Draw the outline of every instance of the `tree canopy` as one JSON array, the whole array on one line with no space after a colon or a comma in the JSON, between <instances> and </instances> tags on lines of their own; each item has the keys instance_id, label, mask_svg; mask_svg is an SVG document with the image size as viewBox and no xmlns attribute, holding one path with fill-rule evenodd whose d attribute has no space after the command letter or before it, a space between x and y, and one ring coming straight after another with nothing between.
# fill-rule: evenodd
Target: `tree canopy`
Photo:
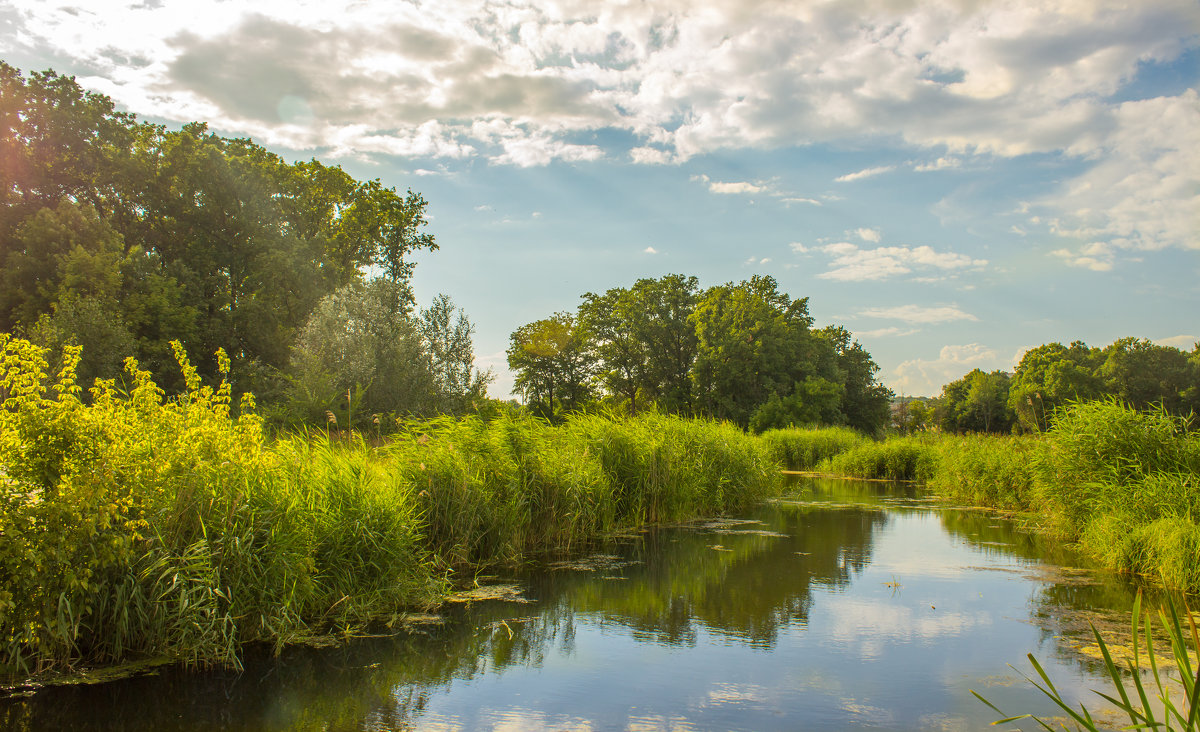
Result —
<instances>
[{"instance_id":1,"label":"tree canopy","mask_svg":"<svg viewBox=\"0 0 1200 732\"><path fill-rule=\"evenodd\" d=\"M935 421L944 431L975 432L1043 431L1048 428L1056 410L1070 403L1107 397L1117 399L1139 410L1160 404L1167 412L1181 416L1200 412L1200 343L1190 352L1135 337L1121 338L1101 350L1078 341L1065 346L1058 342L1045 344L1026 351L1012 375L999 371L988 374L977 369L944 387L941 396L935 400Z\"/></svg>"},{"instance_id":2,"label":"tree canopy","mask_svg":"<svg viewBox=\"0 0 1200 732\"><path fill-rule=\"evenodd\" d=\"M119 345L166 380L174 375L168 342L178 338L198 359L202 375L216 373L212 355L221 346L231 355L235 387L270 392L272 376L288 367L294 340L321 298L362 279L370 266L394 284L395 309L411 309L409 254L438 246L424 228L426 201L412 190L403 195L375 180L357 181L340 168L313 161L290 163L247 139L224 139L197 122L173 131L116 111L110 99L81 89L73 79L50 71L23 76L16 68L0 63L0 331L29 333L48 343L70 338L83 342L86 373L112 375L110 352Z\"/></svg>"},{"instance_id":3,"label":"tree canopy","mask_svg":"<svg viewBox=\"0 0 1200 732\"><path fill-rule=\"evenodd\" d=\"M588 399L602 398L630 412L652 407L670 413L712 416L758 430L800 424L846 424L868 432L879 431L887 421L890 392L874 379L879 367L846 329L836 326L814 331L807 298L792 299L772 277L760 276L699 290L697 278L675 274L656 279L642 278L629 287L614 287L603 293L584 293L577 314L561 313L523 326L512 334L509 361L519 388L538 412L551 416L587 405Z\"/></svg>"}]
</instances>

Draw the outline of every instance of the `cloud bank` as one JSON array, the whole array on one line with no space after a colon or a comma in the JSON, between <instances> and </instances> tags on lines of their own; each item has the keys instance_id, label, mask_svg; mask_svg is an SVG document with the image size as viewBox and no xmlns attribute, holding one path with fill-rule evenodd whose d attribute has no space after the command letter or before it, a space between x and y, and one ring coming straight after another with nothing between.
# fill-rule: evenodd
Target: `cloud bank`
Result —
<instances>
[{"instance_id":1,"label":"cloud bank","mask_svg":"<svg viewBox=\"0 0 1200 732\"><path fill-rule=\"evenodd\" d=\"M1200 102L1194 89L1174 97L1111 101L1145 64L1167 63L1197 44L1200 15L1194 0L1043 2L1039 0L950 0L938 3L727 0L645 3L422 2L390 3L267 0L239 6L217 0L175 0L138 4L117 0L43 3L26 0L13 11L6 42L69 61L82 81L141 115L173 120L204 119L222 130L253 136L264 143L337 156L461 159L479 157L496 164L532 166L618 157L642 164L674 164L715 151L878 139L933 153L913 170L956 168L965 159L1059 152L1089 163L1086 170L1035 205L1054 232L1069 241L1059 256L1074 266L1102 270L1125 252L1169 248L1200 249L1194 226L1200 206ZM835 180L849 184L899 168L883 164L844 174ZM594 142L597 131L616 131L634 143L625 150ZM756 182L712 183L714 193L755 193Z\"/></svg>"}]
</instances>

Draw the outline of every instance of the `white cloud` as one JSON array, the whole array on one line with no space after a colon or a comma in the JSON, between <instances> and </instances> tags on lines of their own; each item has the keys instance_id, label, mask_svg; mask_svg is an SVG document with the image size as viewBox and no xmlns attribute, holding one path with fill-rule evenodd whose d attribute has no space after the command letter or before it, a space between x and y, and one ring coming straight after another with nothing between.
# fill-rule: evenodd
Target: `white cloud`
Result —
<instances>
[{"instance_id":1,"label":"white cloud","mask_svg":"<svg viewBox=\"0 0 1200 732\"><path fill-rule=\"evenodd\" d=\"M1180 96L1126 102L1111 113L1113 131L1103 142L1080 149L1098 161L1056 193L1039 202L1043 208L1060 213L1050 220L1051 231L1061 236L1089 242L1067 257L1070 264L1102 270L1111 268L1118 251L1152 251L1171 247L1200 251L1200 116L1200 94L1192 88Z\"/></svg>"},{"instance_id":2,"label":"white cloud","mask_svg":"<svg viewBox=\"0 0 1200 732\"><path fill-rule=\"evenodd\" d=\"M630 149L630 155L633 162L640 164L667 164L672 162L672 156L668 151L651 147L642 146Z\"/></svg>"},{"instance_id":3,"label":"white cloud","mask_svg":"<svg viewBox=\"0 0 1200 732\"><path fill-rule=\"evenodd\" d=\"M810 251L811 250L800 242L792 242L789 246L793 252L802 254Z\"/></svg>"},{"instance_id":4,"label":"white cloud","mask_svg":"<svg viewBox=\"0 0 1200 732\"><path fill-rule=\"evenodd\" d=\"M1177 348L1188 351L1192 350L1197 342L1200 342L1200 337L1193 335L1178 335L1154 340L1155 344Z\"/></svg>"},{"instance_id":5,"label":"white cloud","mask_svg":"<svg viewBox=\"0 0 1200 732\"><path fill-rule=\"evenodd\" d=\"M782 202L789 206L792 204L801 203L816 206L822 206L821 201L815 199L802 197L783 197Z\"/></svg>"},{"instance_id":6,"label":"white cloud","mask_svg":"<svg viewBox=\"0 0 1200 732\"><path fill-rule=\"evenodd\" d=\"M866 317L899 320L908 323L933 324L962 320L977 321L977 317L963 311L956 306L941 306L933 307L913 305L870 308L858 312L860 316Z\"/></svg>"},{"instance_id":7,"label":"white cloud","mask_svg":"<svg viewBox=\"0 0 1200 732\"><path fill-rule=\"evenodd\" d=\"M949 345L942 347L936 359L914 359L903 362L893 370L893 378L889 379L889 386L898 393L931 396L939 394L944 385L961 377L976 368L987 371L1008 367L993 349L976 343L964 345Z\"/></svg>"},{"instance_id":8,"label":"white cloud","mask_svg":"<svg viewBox=\"0 0 1200 732\"><path fill-rule=\"evenodd\" d=\"M942 274L978 269L987 265L988 261L950 252L939 252L926 245L911 247L892 246L862 249L848 241L821 246L819 250L831 257L830 270L819 275L820 278L841 281L865 281L880 280L912 273L915 269L936 271ZM879 236L877 231L859 229L859 236L867 240L871 236Z\"/></svg>"},{"instance_id":9,"label":"white cloud","mask_svg":"<svg viewBox=\"0 0 1200 732\"><path fill-rule=\"evenodd\" d=\"M854 233L862 240L877 243L881 241L881 233L878 229L864 228L857 228Z\"/></svg>"},{"instance_id":10,"label":"white cloud","mask_svg":"<svg viewBox=\"0 0 1200 732\"><path fill-rule=\"evenodd\" d=\"M751 256L743 263L746 265L757 265L761 266L771 262L773 260L768 257L758 258L760 257Z\"/></svg>"},{"instance_id":11,"label":"white cloud","mask_svg":"<svg viewBox=\"0 0 1200 732\"><path fill-rule=\"evenodd\" d=\"M762 192L766 190L765 186L759 185L744 181L734 182L726 182L710 181L708 187L711 192L721 194L750 194Z\"/></svg>"},{"instance_id":12,"label":"white cloud","mask_svg":"<svg viewBox=\"0 0 1200 732\"><path fill-rule=\"evenodd\" d=\"M930 163L918 164L914 166L913 170L917 172L926 172L940 170L960 168L962 162L960 158L943 156Z\"/></svg>"},{"instance_id":13,"label":"white cloud","mask_svg":"<svg viewBox=\"0 0 1200 732\"><path fill-rule=\"evenodd\" d=\"M912 335L918 333L920 329L904 329L893 326L878 329L854 332L857 336L870 337L898 337Z\"/></svg>"},{"instance_id":14,"label":"white cloud","mask_svg":"<svg viewBox=\"0 0 1200 732\"><path fill-rule=\"evenodd\" d=\"M1081 242L1105 242L1118 251L1200 247L1195 231L1200 124L1197 92L1119 103L1108 101L1148 64L1170 62L1196 44L1200 23L1194 0L1047 2L1040 0L981 0L929 3L859 0L849 9L844 3L663 0L658 3L562 3L549 6L534 2L364 3L347 0L268 0L239 4L216 0L89 0L21 3L14 23L0 26L0 46L32 49L139 115L178 121L207 120L216 128L270 144L335 156L476 157L522 166L597 160L615 153L582 140L597 130L616 130L634 138L628 158L640 164L678 163L723 149L772 148L866 139L890 139L939 157L906 166L919 171L955 168L974 156L988 157L1061 152L1095 164L1038 204L1057 232ZM876 165L836 178L847 183L895 169Z\"/></svg>"},{"instance_id":15,"label":"white cloud","mask_svg":"<svg viewBox=\"0 0 1200 732\"><path fill-rule=\"evenodd\" d=\"M835 178L835 182L850 182L866 178L875 176L892 171L896 166L883 166L871 167L847 174Z\"/></svg>"},{"instance_id":16,"label":"white cloud","mask_svg":"<svg viewBox=\"0 0 1200 732\"><path fill-rule=\"evenodd\" d=\"M658 250L657 250L652 246L647 246L643 251L643 253L654 255L652 254L658 254Z\"/></svg>"},{"instance_id":17,"label":"white cloud","mask_svg":"<svg viewBox=\"0 0 1200 732\"><path fill-rule=\"evenodd\" d=\"M1075 251L1063 248L1063 249L1054 250L1051 254L1064 260L1069 266L1099 271L1112 271L1115 253L1111 246L1102 242L1092 242L1081 247Z\"/></svg>"},{"instance_id":18,"label":"white cloud","mask_svg":"<svg viewBox=\"0 0 1200 732\"><path fill-rule=\"evenodd\" d=\"M690 180L697 182L702 182L706 184L710 192L721 194L751 194L764 192L768 190L767 184L761 181L754 183L743 181L724 182L712 180L707 174L692 175Z\"/></svg>"}]
</instances>

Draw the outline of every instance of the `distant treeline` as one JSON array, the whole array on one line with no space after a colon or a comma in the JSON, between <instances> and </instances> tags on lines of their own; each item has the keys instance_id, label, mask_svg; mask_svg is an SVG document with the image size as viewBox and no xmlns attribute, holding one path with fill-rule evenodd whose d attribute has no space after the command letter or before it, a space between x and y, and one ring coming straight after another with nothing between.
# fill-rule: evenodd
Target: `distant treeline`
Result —
<instances>
[{"instance_id":1,"label":"distant treeline","mask_svg":"<svg viewBox=\"0 0 1200 732\"><path fill-rule=\"evenodd\" d=\"M97 377L121 377L123 360L132 355L172 393L183 389L169 343L178 339L198 360L199 374L211 382L217 378L216 350L223 347L230 356L234 393L252 391L288 421L371 419L373 413L427 414L462 411L482 393L487 377L473 372L469 324L446 297L438 297L428 310L417 313L409 285L412 251L438 248L424 228L426 201L411 189L403 195L375 180L363 181L317 161L289 163L248 139L224 139L197 122L172 131L115 110L110 98L82 90L73 79L50 71L26 76L0 61L0 332L19 333L58 354L68 342L84 346L78 377L87 386Z\"/></svg>"},{"instance_id":2,"label":"distant treeline","mask_svg":"<svg viewBox=\"0 0 1200 732\"><path fill-rule=\"evenodd\" d=\"M935 427L946 432L1039 432L1047 430L1055 410L1071 403L1113 398L1138 410L1160 405L1167 413L1180 416L1200 413L1200 343L1189 352L1131 337L1119 339L1103 349L1076 342L1067 347L1059 343L1046 344L1027 351L1012 375L1002 371L985 372L977 369L944 386L940 397L929 400L900 400L895 406L895 423L903 431L916 431Z\"/></svg>"},{"instance_id":3,"label":"distant treeline","mask_svg":"<svg viewBox=\"0 0 1200 732\"><path fill-rule=\"evenodd\" d=\"M876 381L877 365L847 329L837 326L814 329L807 298L794 300L768 275L701 289L696 278L675 274L656 279L641 279L629 287L584 294L576 313L562 312L520 327L511 335L508 362L528 406L541 416L552 417L602 401L634 413L650 406L667 413L725 419L757 431L791 425L847 425L870 434L886 427L891 391Z\"/></svg>"}]
</instances>

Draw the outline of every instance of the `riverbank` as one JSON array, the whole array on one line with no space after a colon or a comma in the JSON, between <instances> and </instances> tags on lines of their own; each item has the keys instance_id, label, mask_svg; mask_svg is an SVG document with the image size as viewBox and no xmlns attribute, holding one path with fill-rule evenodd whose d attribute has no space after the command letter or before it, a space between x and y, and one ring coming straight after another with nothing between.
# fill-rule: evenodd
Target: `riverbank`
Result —
<instances>
[{"instance_id":1,"label":"riverbank","mask_svg":"<svg viewBox=\"0 0 1200 732\"><path fill-rule=\"evenodd\" d=\"M181 350L176 351L188 388L179 398L166 399L147 373L130 364L128 391L103 382L85 402L73 376L79 353L69 349L63 373L50 380L40 351L16 339L0 342L3 403L0 414L0 625L0 674L13 678L161 656L186 664L238 666L243 645L264 642L280 647L318 634L352 633L409 609L430 607L445 598L453 571L468 576L492 565L514 565L532 553L564 551L619 528L715 514L758 502L779 489L782 478L762 443L731 425L654 415L618 420L579 415L559 427L522 417L421 421L382 446L318 433L267 438L251 403L234 410L229 386L205 387Z\"/></svg>"},{"instance_id":2,"label":"riverbank","mask_svg":"<svg viewBox=\"0 0 1200 732\"><path fill-rule=\"evenodd\" d=\"M838 430L783 430L762 435L776 457L793 469L808 469L854 477L921 481L950 500L1025 513L1037 527L1063 541L1076 543L1088 555L1114 570L1135 574L1189 593L1200 593L1200 433L1189 431L1187 421L1158 411L1139 412L1114 401L1096 401L1061 409L1048 432L1037 436L944 435L932 434L891 438L881 442L849 438Z\"/></svg>"}]
</instances>

